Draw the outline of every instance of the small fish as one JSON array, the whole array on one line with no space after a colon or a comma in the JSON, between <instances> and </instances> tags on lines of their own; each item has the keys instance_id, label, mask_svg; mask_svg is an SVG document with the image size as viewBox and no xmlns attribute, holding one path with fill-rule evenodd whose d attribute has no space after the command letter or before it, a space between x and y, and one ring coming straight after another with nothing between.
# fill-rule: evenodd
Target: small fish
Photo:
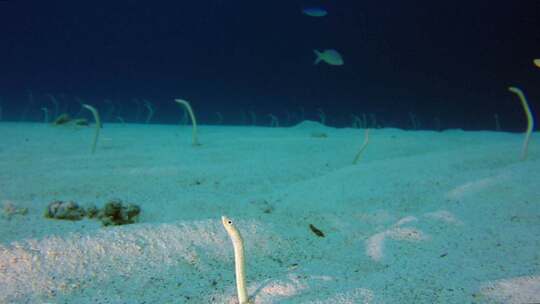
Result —
<instances>
[{"instance_id":1,"label":"small fish","mask_svg":"<svg viewBox=\"0 0 540 304\"><path fill-rule=\"evenodd\" d=\"M534 59L533 62L534 63L536 67L540 68L540 58L536 58L538 59Z\"/></svg>"},{"instance_id":2,"label":"small fish","mask_svg":"<svg viewBox=\"0 0 540 304\"><path fill-rule=\"evenodd\" d=\"M313 17L323 17L327 15L328 13L324 8L316 7L311 7L307 8L304 8L302 11L303 14Z\"/></svg>"},{"instance_id":3,"label":"small fish","mask_svg":"<svg viewBox=\"0 0 540 304\"><path fill-rule=\"evenodd\" d=\"M328 49L321 52L317 50L313 50L316 56L316 58L314 64L318 64L320 61L324 61L326 63L330 65L334 65L339 66L344 64L344 62L341 55L336 50L332 49Z\"/></svg>"}]
</instances>

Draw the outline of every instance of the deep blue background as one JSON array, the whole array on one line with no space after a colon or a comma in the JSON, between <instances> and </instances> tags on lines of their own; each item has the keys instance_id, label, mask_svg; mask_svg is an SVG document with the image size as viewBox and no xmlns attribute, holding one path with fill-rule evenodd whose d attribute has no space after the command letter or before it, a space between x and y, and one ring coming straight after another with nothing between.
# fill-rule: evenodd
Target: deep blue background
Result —
<instances>
[{"instance_id":1,"label":"deep blue background","mask_svg":"<svg viewBox=\"0 0 540 304\"><path fill-rule=\"evenodd\" d=\"M445 128L494 129L493 114L498 113L504 130L520 130L524 129L523 114L517 98L506 90L507 86L514 85L524 90L535 113L540 113L540 68L533 67L532 60L540 57L540 1L376 1L372 0L300 1L218 1L38 1L0 1L0 93L5 120L20 120L27 106L26 120L42 120L41 106L52 107L45 94L56 94L64 107L73 114L80 110L75 95L106 112L105 98L111 99L127 122L136 119L134 98L146 98L157 105L154 122L172 123L178 121L180 110L172 101L175 96L190 100L203 123L216 122L215 111L223 112L226 123L240 123L242 110L254 110L261 124L269 122L266 116L270 112L285 120L285 110L297 113L302 106L308 118L316 119L316 108L327 111L329 125L341 126L350 124L350 113L374 113L388 125L409 128L408 112L416 113L425 128L433 127L433 119L438 116ZM313 65L314 57L312 49L335 48L344 56L345 66ZM307 17L300 12L303 7L322 4L330 13L324 18ZM28 91L32 91L34 101L29 104Z\"/></svg>"}]
</instances>

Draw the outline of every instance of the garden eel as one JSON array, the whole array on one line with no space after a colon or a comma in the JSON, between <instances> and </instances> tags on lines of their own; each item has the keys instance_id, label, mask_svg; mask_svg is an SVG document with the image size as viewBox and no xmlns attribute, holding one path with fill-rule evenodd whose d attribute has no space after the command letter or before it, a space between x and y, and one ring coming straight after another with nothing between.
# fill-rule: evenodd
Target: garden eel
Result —
<instances>
[{"instance_id":1,"label":"garden eel","mask_svg":"<svg viewBox=\"0 0 540 304\"><path fill-rule=\"evenodd\" d=\"M198 141L197 134L198 136L197 129L197 122L193 111L190 105L186 100L180 99L175 99L175 103L176 102L182 105L186 108L191 119L192 125L193 125L192 134L192 145L195 146L200 146L200 144Z\"/></svg>"},{"instance_id":2,"label":"garden eel","mask_svg":"<svg viewBox=\"0 0 540 304\"><path fill-rule=\"evenodd\" d=\"M364 141L359 151L356 155L353 161L353 164L356 164L360 158L360 157L362 153L365 149L367 146L369 142L369 128L366 128L365 130L365 134Z\"/></svg>"},{"instance_id":3,"label":"garden eel","mask_svg":"<svg viewBox=\"0 0 540 304\"><path fill-rule=\"evenodd\" d=\"M96 127L96 129L93 143L92 148L92 154L94 154L95 153L97 141L98 139L101 126L102 126L101 123L98 111L94 107L87 104L82 104L82 106L92 112L95 121Z\"/></svg>"},{"instance_id":4,"label":"garden eel","mask_svg":"<svg viewBox=\"0 0 540 304\"><path fill-rule=\"evenodd\" d=\"M523 144L521 159L524 160L527 158L527 153L528 145L532 131L534 130L534 120L525 96L522 90L516 87L509 87L508 90L516 94L519 98L527 119L527 127L525 137Z\"/></svg>"},{"instance_id":5,"label":"garden eel","mask_svg":"<svg viewBox=\"0 0 540 304\"><path fill-rule=\"evenodd\" d=\"M234 224L232 220L225 216L222 216L222 223L224 227L232 241L234 249L235 263L236 281L239 304L250 304L248 297L246 288L245 271L244 249L243 240L240 233Z\"/></svg>"}]
</instances>

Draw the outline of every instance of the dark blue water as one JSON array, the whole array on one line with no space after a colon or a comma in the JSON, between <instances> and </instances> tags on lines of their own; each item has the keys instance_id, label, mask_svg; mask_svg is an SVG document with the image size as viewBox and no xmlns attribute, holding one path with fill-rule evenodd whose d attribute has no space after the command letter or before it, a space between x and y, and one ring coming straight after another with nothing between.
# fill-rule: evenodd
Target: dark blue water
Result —
<instances>
[{"instance_id":1,"label":"dark blue water","mask_svg":"<svg viewBox=\"0 0 540 304\"><path fill-rule=\"evenodd\" d=\"M178 97L191 101L202 124L218 123L217 111L223 115L223 124L248 124L248 110L258 114L258 124L267 125L269 112L279 117L281 125L291 125L302 119L318 119L317 108L325 111L328 125L341 127L351 125L351 114L376 115L379 126L412 129L409 113L413 113L421 123L420 129L495 129L494 114L498 114L502 130L520 131L525 128L524 116L516 96L506 90L510 84L525 90L534 113L540 112L540 71L531 61L540 57L540 2L532 0L516 1L293 1L155 1L38 1L8 0L0 2L0 93L3 121L43 121L42 106L55 111L48 93L57 97L60 110L76 115L80 109L78 100L97 106L107 123L122 117L126 122L144 122L145 110L141 100L146 99L155 105L155 114L150 123L177 123L182 114L172 99ZM342 66L313 65L315 57L312 49L338 49L346 63ZM302 8L322 5L328 12L327 16L319 18L302 15Z\"/></svg>"}]
</instances>

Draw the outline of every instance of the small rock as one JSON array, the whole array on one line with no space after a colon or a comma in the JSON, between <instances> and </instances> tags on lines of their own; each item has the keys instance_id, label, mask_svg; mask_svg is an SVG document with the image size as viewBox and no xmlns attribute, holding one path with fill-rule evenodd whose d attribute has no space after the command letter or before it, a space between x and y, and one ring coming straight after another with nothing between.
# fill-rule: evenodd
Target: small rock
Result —
<instances>
[{"instance_id":1,"label":"small rock","mask_svg":"<svg viewBox=\"0 0 540 304\"><path fill-rule=\"evenodd\" d=\"M2 217L7 219L11 219L14 215L26 215L28 212L28 208L24 208L18 207L13 203L9 201L5 201L2 208Z\"/></svg>"},{"instance_id":2,"label":"small rock","mask_svg":"<svg viewBox=\"0 0 540 304\"><path fill-rule=\"evenodd\" d=\"M71 121L71 117L66 113L62 113L64 114L60 114L53 122L54 125L62 125L70 122Z\"/></svg>"},{"instance_id":3,"label":"small rock","mask_svg":"<svg viewBox=\"0 0 540 304\"><path fill-rule=\"evenodd\" d=\"M76 203L72 201L67 202L61 201L52 201L47 207L44 214L46 218L58 219L67 220L81 220L85 216L85 212L83 208L82 208Z\"/></svg>"},{"instance_id":4,"label":"small rock","mask_svg":"<svg viewBox=\"0 0 540 304\"><path fill-rule=\"evenodd\" d=\"M139 206L134 204L130 204L124 205L121 200L113 200L107 203L106 203L102 210L100 210L97 217L101 220L104 226L115 225L121 225L135 223L141 210Z\"/></svg>"}]
</instances>

